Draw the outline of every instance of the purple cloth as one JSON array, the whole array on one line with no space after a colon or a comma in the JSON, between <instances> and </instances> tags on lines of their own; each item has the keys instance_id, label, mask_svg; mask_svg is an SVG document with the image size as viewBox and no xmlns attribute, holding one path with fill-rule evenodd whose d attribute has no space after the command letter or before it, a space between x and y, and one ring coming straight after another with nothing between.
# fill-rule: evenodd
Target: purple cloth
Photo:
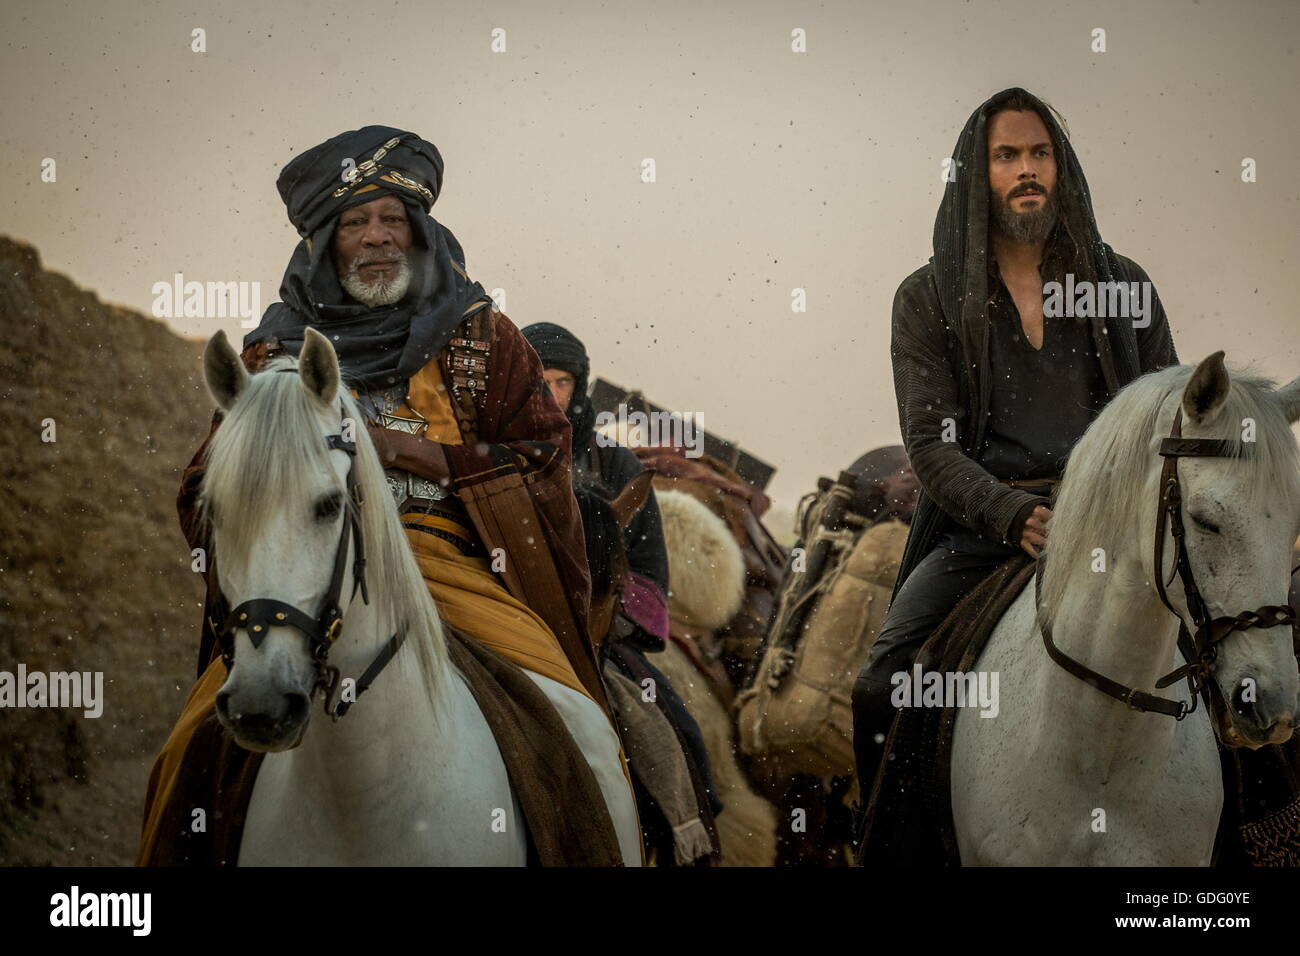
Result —
<instances>
[{"instance_id":1,"label":"purple cloth","mask_svg":"<svg viewBox=\"0 0 1300 956\"><path fill-rule=\"evenodd\" d=\"M646 578L634 572L629 573L622 592L622 605L624 614L646 632L662 641L667 639L669 630L669 619L665 596L655 584Z\"/></svg>"}]
</instances>

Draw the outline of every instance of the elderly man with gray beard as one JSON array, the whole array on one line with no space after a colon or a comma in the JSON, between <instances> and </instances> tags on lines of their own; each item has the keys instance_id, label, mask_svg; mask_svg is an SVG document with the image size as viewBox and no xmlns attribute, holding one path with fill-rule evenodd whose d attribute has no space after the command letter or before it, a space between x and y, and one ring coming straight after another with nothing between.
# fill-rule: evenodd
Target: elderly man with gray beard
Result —
<instances>
[{"instance_id":1,"label":"elderly man with gray beard","mask_svg":"<svg viewBox=\"0 0 1300 956\"><path fill-rule=\"evenodd\" d=\"M406 223L405 209L397 198L389 196L348 210L340 217L335 233L334 258L342 289L357 302L371 307L391 305L401 300L409 289L412 273L409 256L419 255L419 251L410 249L410 230L402 228Z\"/></svg>"}]
</instances>

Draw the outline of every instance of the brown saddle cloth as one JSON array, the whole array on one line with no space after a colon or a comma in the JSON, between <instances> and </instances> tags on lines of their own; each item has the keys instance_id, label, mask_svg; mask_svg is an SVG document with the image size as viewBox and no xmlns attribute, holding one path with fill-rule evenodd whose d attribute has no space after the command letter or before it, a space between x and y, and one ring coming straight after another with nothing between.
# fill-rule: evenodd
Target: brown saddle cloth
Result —
<instances>
[{"instance_id":1,"label":"brown saddle cloth","mask_svg":"<svg viewBox=\"0 0 1300 956\"><path fill-rule=\"evenodd\" d=\"M951 744L958 708L916 707L899 709L886 744L886 755L871 794L857 857L859 865L907 867L960 866L960 861L951 808ZM1255 751L1220 748L1224 777L1225 799L1214 851L1214 866L1300 866L1300 737L1298 733L1288 743ZM1024 554L1010 558L975 588L957 606L921 649L916 660L925 672L973 671L994 627L1025 586L1032 582L1036 562Z\"/></svg>"},{"instance_id":2,"label":"brown saddle cloth","mask_svg":"<svg viewBox=\"0 0 1300 956\"><path fill-rule=\"evenodd\" d=\"M617 837L597 780L552 703L520 668L450 627L444 627L451 660L465 678L494 735L527 824L530 864L546 866L620 866L622 859ZM142 848L141 866L232 866L237 863L243 828L257 772L264 755L240 749L211 712L198 728L187 747L180 776L151 847ZM205 832L193 833L192 814L195 807L210 807Z\"/></svg>"}]
</instances>

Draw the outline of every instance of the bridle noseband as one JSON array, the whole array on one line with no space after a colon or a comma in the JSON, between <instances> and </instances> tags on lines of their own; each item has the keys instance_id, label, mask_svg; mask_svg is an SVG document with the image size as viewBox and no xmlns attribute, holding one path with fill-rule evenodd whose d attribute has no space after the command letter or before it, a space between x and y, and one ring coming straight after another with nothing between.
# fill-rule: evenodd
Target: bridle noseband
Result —
<instances>
[{"instance_id":1,"label":"bridle noseband","mask_svg":"<svg viewBox=\"0 0 1300 956\"><path fill-rule=\"evenodd\" d=\"M358 680L353 701L335 700L341 682L339 669L328 663L328 655L342 628L343 616L340 600L344 581L349 538L354 546L352 601L359 590L364 604L369 604L365 573L366 563L360 513L363 496L355 477L356 443L343 438L342 433L325 436L328 449L345 451L350 457L346 481L347 498L355 507L344 506L344 522L336 549L330 584L317 615L313 617L290 604L272 598L257 598L245 601L231 611L219 587L211 624L220 646L223 660L229 670L234 659L234 631L245 629L254 648L259 648L273 626L297 627L308 638L311 655L316 667L316 682L312 687L324 689L324 711L336 721L344 715L395 655L406 637L404 631L397 632L389 639ZM346 410L341 400L339 405L342 418L346 420ZM209 573L216 576L215 557ZM291 368L276 371L297 372Z\"/></svg>"},{"instance_id":2,"label":"bridle noseband","mask_svg":"<svg viewBox=\"0 0 1300 956\"><path fill-rule=\"evenodd\" d=\"M1044 563L1043 555L1038 556L1035 574L1035 606L1044 644L1051 659L1070 673L1135 710L1164 714L1181 720L1195 710L1202 694L1210 701L1222 694L1212 676L1218 645L1233 632L1257 627L1265 629L1287 624L1296 625L1296 611L1288 605L1268 605L1232 616L1210 618L1207 606L1195 582L1186 546L1177 460L1181 457L1238 458L1239 443L1232 440L1181 437L1182 404L1175 413L1170 436L1161 441L1159 453L1164 459L1161 475L1154 548L1154 563L1157 591L1162 602L1179 620L1178 646L1187 663L1159 679L1155 686L1160 689L1186 678L1192 705L1147 693L1107 678L1061 651L1053 642L1049 627L1043 619L1039 599ZM1190 635L1184 621L1168 599L1163 571L1166 527L1171 531L1175 544L1174 573L1182 579L1187 606L1197 630Z\"/></svg>"}]
</instances>

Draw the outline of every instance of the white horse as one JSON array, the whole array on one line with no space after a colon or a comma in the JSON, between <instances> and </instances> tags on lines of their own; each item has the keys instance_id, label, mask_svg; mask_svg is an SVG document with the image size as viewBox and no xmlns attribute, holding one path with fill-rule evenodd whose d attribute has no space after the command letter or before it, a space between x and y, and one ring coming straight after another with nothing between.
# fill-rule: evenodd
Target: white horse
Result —
<instances>
[{"instance_id":1,"label":"white horse","mask_svg":"<svg viewBox=\"0 0 1300 956\"><path fill-rule=\"evenodd\" d=\"M1175 366L1144 376L1123 389L1102 411L1073 450L1058 495L1044 553L1042 613L1057 647L1087 667L1128 686L1192 704L1185 681L1155 692L1154 683L1183 662L1177 651L1178 620L1159 601L1154 575L1172 576L1174 549L1166 540L1164 568L1153 567L1162 458L1157 453L1181 404L1184 437L1242 440L1243 456L1178 458L1189 565L1212 618L1287 602L1291 544L1300 530L1300 455L1288 423L1300 419L1300 378L1279 389L1266 379L1225 371L1220 351L1197 366ZM984 719L976 709L958 709L951 762L953 815L963 865L1208 865L1224 798L1214 727L1203 705L1184 719L1137 711L1085 683L1048 658L1036 619L1032 579L992 632L976 670L1000 674L998 716ZM1219 645L1214 680L1232 702L1218 731L1226 743L1255 748L1284 741L1292 734L1300 685L1289 626L1233 632ZM1180 580L1167 593L1191 632L1195 629Z\"/></svg>"},{"instance_id":2,"label":"white horse","mask_svg":"<svg viewBox=\"0 0 1300 956\"><path fill-rule=\"evenodd\" d=\"M266 752L252 794L239 854L240 865L522 865L527 861L524 822L496 741L463 677L450 662L438 613L409 548L361 413L341 382L336 354L324 336L308 328L299 361L279 359L251 378L222 332L212 338L204 355L207 387L226 415L211 444L201 502L213 522L217 572L230 608L255 597L276 600L314 616L329 588L336 547L346 541L345 585L338 600L344 621L327 659L347 678L360 676L396 631L405 629L406 641L345 718L307 730L317 672L302 629L272 625L255 646L246 627L234 633L234 662L216 701L218 717L243 748ZM551 679L527 672L557 707L600 782L626 864L640 863L639 828L614 729L595 703ZM344 492L350 466L361 493L360 522L368 565L369 603L351 597L355 551L345 520L355 506ZM329 435L356 441L355 457L326 443Z\"/></svg>"}]
</instances>

